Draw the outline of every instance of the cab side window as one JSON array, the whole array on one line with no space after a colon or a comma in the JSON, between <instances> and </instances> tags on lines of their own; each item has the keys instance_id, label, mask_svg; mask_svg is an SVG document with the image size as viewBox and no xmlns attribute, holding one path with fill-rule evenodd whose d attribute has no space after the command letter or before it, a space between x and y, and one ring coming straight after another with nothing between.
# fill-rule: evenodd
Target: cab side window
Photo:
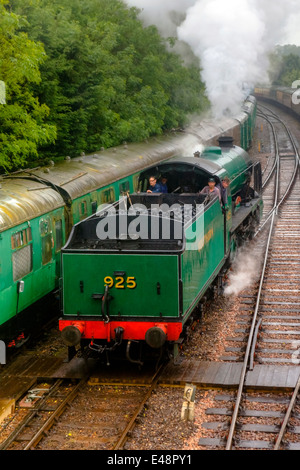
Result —
<instances>
[{"instance_id":1,"label":"cab side window","mask_svg":"<svg viewBox=\"0 0 300 470\"><path fill-rule=\"evenodd\" d=\"M139 178L140 175L138 174L136 175L134 175L133 180L133 186L134 192L137 192L141 190L141 188Z\"/></svg>"}]
</instances>

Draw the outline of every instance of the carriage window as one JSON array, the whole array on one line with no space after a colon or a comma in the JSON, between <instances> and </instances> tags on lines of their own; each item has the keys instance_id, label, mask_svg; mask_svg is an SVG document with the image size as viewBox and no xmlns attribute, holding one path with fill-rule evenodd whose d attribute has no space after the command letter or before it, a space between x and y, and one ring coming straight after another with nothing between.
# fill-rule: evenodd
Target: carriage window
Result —
<instances>
[{"instance_id":1,"label":"carriage window","mask_svg":"<svg viewBox=\"0 0 300 470\"><path fill-rule=\"evenodd\" d=\"M40 220L40 224L39 225L41 237L42 245L42 264L44 265L51 261L52 257L52 245L53 241L52 238L52 234L50 218L48 217L47 217Z\"/></svg>"},{"instance_id":2,"label":"carriage window","mask_svg":"<svg viewBox=\"0 0 300 470\"><path fill-rule=\"evenodd\" d=\"M11 243L12 249L15 249L28 244L28 243L32 241L31 228L32 227L29 227L25 229L15 233L11 236Z\"/></svg>"},{"instance_id":3,"label":"carriage window","mask_svg":"<svg viewBox=\"0 0 300 470\"><path fill-rule=\"evenodd\" d=\"M84 201L80 202L79 205L79 214L81 218L87 216L87 203L85 199Z\"/></svg>"},{"instance_id":4,"label":"carriage window","mask_svg":"<svg viewBox=\"0 0 300 470\"><path fill-rule=\"evenodd\" d=\"M130 188L130 186L129 181L126 181L119 184L119 190L120 194L124 193L129 192Z\"/></svg>"},{"instance_id":5,"label":"carriage window","mask_svg":"<svg viewBox=\"0 0 300 470\"><path fill-rule=\"evenodd\" d=\"M48 217L41 219L39 225L40 232L41 236L45 236L46 234L51 233L51 227L50 218Z\"/></svg>"},{"instance_id":6,"label":"carriage window","mask_svg":"<svg viewBox=\"0 0 300 470\"><path fill-rule=\"evenodd\" d=\"M55 228L56 246L56 252L60 251L62 247L63 242L62 235L62 221L61 219L55 221Z\"/></svg>"},{"instance_id":7,"label":"carriage window","mask_svg":"<svg viewBox=\"0 0 300 470\"><path fill-rule=\"evenodd\" d=\"M13 280L16 281L22 278L28 274L32 271L32 243L15 251L12 255L13 276Z\"/></svg>"},{"instance_id":8,"label":"carriage window","mask_svg":"<svg viewBox=\"0 0 300 470\"><path fill-rule=\"evenodd\" d=\"M13 250L12 257L13 276L13 280L16 281L20 279L28 274L32 271L32 240L31 227L26 228L13 234L11 238L11 245Z\"/></svg>"},{"instance_id":9,"label":"carriage window","mask_svg":"<svg viewBox=\"0 0 300 470\"><path fill-rule=\"evenodd\" d=\"M95 214L97 210L97 201L93 201L91 205L92 210L92 214Z\"/></svg>"},{"instance_id":10,"label":"carriage window","mask_svg":"<svg viewBox=\"0 0 300 470\"><path fill-rule=\"evenodd\" d=\"M49 234L43 237L42 238L42 264L44 265L50 262L52 258L52 236L53 235Z\"/></svg>"},{"instance_id":11,"label":"carriage window","mask_svg":"<svg viewBox=\"0 0 300 470\"><path fill-rule=\"evenodd\" d=\"M104 204L109 203L107 204L114 202L115 198L114 188L112 187L107 189L106 189L101 192L101 203Z\"/></svg>"}]
</instances>

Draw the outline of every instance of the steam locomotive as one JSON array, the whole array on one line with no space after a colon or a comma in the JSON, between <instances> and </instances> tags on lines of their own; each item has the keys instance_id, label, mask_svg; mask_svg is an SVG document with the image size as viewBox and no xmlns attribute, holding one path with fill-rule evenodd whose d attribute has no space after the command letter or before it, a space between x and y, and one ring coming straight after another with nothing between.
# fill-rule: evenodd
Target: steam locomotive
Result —
<instances>
[{"instance_id":1,"label":"steam locomotive","mask_svg":"<svg viewBox=\"0 0 300 470\"><path fill-rule=\"evenodd\" d=\"M175 130L166 135L154 138L144 143L129 144L125 143L117 148L103 150L91 155L82 155L72 159L66 157L64 161L56 163L51 162L46 166L0 175L0 340L4 341L8 347L19 347L48 319L58 314L55 306L59 292L61 272L61 249L66 243L74 225L96 213L98 206L118 200L120 196L137 192L139 188L141 174L148 169L187 150L188 145L218 145L217 139L223 135L231 136L237 145L247 149L252 141L255 124L256 110L256 99L250 96L243 105L240 115L234 118L224 117L220 122L204 121L195 124L184 130Z\"/></svg>"},{"instance_id":2,"label":"steam locomotive","mask_svg":"<svg viewBox=\"0 0 300 470\"><path fill-rule=\"evenodd\" d=\"M235 145L231 137L219 139L219 145L206 147L202 153L197 152L192 156L174 157L142 171L138 179L140 191L122 198L114 204L102 208L95 214L74 226L68 241L62 250L62 316L59 322L62 338L68 348L70 359L80 346L107 355L117 350L125 354L128 360L141 364L150 355L161 355L165 352L175 358L195 308L207 290L218 278L222 270L231 259L239 244L252 236L260 220L262 208L260 163L252 161L247 152ZM210 181L221 187L225 177L231 181L223 198L213 193L204 194L200 191ZM167 180L168 192L147 192L149 179L153 176Z\"/></svg>"}]
</instances>

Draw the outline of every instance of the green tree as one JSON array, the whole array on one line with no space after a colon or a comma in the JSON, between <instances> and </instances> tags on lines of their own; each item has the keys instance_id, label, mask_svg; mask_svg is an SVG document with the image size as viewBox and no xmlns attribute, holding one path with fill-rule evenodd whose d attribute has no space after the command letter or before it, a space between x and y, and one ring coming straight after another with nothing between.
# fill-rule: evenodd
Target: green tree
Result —
<instances>
[{"instance_id":1,"label":"green tree","mask_svg":"<svg viewBox=\"0 0 300 470\"><path fill-rule=\"evenodd\" d=\"M155 27L145 28L138 18L138 10L134 8L129 9L121 0L51 0L11 0L10 3L16 13L27 16L28 24L23 27L31 39L42 42L48 58L41 67L42 81L36 88L40 101L51 108L50 121L58 127L56 144L43 149L48 156L78 155L81 151L92 152L103 146L108 147L119 144L123 141L138 141L171 128L185 125L188 113L199 112L206 103L204 97L204 87L200 79L200 71L195 67L185 67L179 56L170 51L169 44L159 34Z\"/></svg>"},{"instance_id":2,"label":"green tree","mask_svg":"<svg viewBox=\"0 0 300 470\"><path fill-rule=\"evenodd\" d=\"M45 58L45 53L42 45L31 41L24 32L20 32L20 28L24 26L26 20L6 10L6 0L0 0L0 79L6 83L6 104L0 106L0 168L10 170L24 166L30 161L38 157L38 146L54 141L55 135L55 127L45 122L50 109L44 104L40 104L38 99L32 90L31 86L40 82L39 66Z\"/></svg>"},{"instance_id":3,"label":"green tree","mask_svg":"<svg viewBox=\"0 0 300 470\"><path fill-rule=\"evenodd\" d=\"M270 77L273 85L277 85L281 86L290 87L292 86L293 82L300 79L300 47L293 45L288 45L284 46L277 46L277 47L270 57L271 66L270 71Z\"/></svg>"}]
</instances>

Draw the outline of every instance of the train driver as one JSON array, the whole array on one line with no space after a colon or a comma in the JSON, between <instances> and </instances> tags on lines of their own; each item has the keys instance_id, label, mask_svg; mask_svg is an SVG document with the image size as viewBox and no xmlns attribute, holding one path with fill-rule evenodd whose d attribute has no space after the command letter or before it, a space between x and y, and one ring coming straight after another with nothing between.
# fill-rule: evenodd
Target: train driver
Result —
<instances>
[{"instance_id":1,"label":"train driver","mask_svg":"<svg viewBox=\"0 0 300 470\"><path fill-rule=\"evenodd\" d=\"M147 193L160 193L161 191L160 183L159 185L157 182L157 181L156 177L152 176L150 176L149 180L149 184L150 186L148 190L147 189Z\"/></svg>"},{"instance_id":2,"label":"train driver","mask_svg":"<svg viewBox=\"0 0 300 470\"><path fill-rule=\"evenodd\" d=\"M200 192L200 194L204 194L214 196L212 195L217 195L219 199L219 200L221 204L221 194L219 190L216 186L216 182L214 178L209 178L208 181L208 185L203 188Z\"/></svg>"},{"instance_id":3,"label":"train driver","mask_svg":"<svg viewBox=\"0 0 300 470\"><path fill-rule=\"evenodd\" d=\"M164 193L168 193L167 181L167 177L164 175L162 175L160 179L160 182L159 183L161 188L161 192Z\"/></svg>"},{"instance_id":4,"label":"train driver","mask_svg":"<svg viewBox=\"0 0 300 470\"><path fill-rule=\"evenodd\" d=\"M224 177L221 182L221 185L220 183L216 186L219 190L221 194L221 198L224 205L225 207L228 203L227 187L228 188L230 184L230 181L228 177Z\"/></svg>"}]
</instances>

